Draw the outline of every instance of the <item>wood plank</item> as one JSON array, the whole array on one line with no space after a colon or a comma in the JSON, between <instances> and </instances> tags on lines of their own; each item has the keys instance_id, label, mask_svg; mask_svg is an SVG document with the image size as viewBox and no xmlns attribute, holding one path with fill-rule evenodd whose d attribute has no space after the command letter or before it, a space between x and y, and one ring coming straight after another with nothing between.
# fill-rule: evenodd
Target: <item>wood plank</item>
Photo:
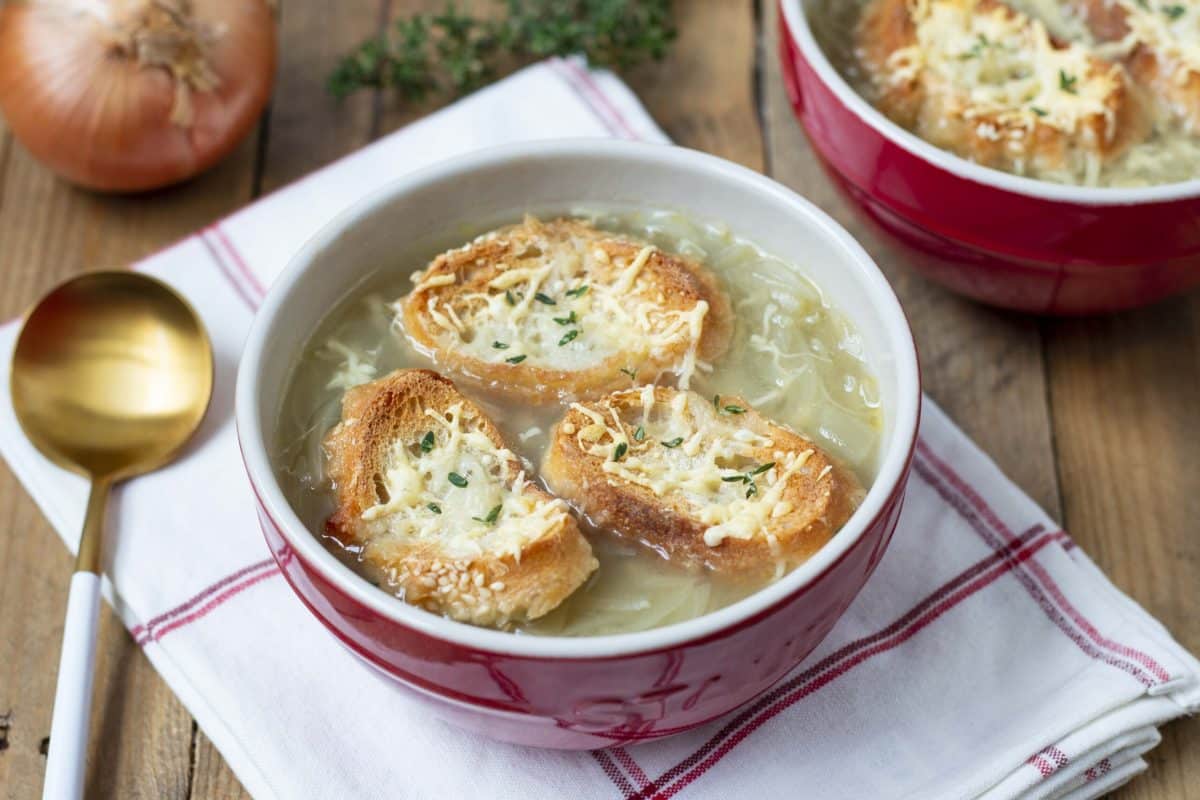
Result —
<instances>
[{"instance_id":1,"label":"wood plank","mask_svg":"<svg viewBox=\"0 0 1200 800\"><path fill-rule=\"evenodd\" d=\"M213 744L201 732L197 730L193 760L193 781L190 797L217 800L250 800L250 796L244 789Z\"/></svg>"},{"instance_id":2,"label":"wood plank","mask_svg":"<svg viewBox=\"0 0 1200 800\"><path fill-rule=\"evenodd\" d=\"M1163 623L1186 648L1200 653L1200 594L1196 576L1200 570L1200 427L1195 423L1200 401L1200 293L1135 312L1093 319L1050 322L1046 325L1050 386L1066 526L1076 540L1114 582ZM1200 798L1200 718L1169 724L1164 730L1164 744L1152 754L1153 769L1119 796L1131 798Z\"/></svg>"},{"instance_id":3,"label":"wood plank","mask_svg":"<svg viewBox=\"0 0 1200 800\"><path fill-rule=\"evenodd\" d=\"M374 92L364 92L340 102L331 97L325 89L326 79L340 58L359 42L379 33L388 5L387 0L357 0L343 3L285 2L280 7L280 66L273 100L267 116L268 136L262 159L260 191L265 193L284 185L370 142L378 110L378 99Z\"/></svg>"},{"instance_id":4,"label":"wood plank","mask_svg":"<svg viewBox=\"0 0 1200 800\"><path fill-rule=\"evenodd\" d=\"M627 81L662 128L678 144L712 153L761 171L764 166L764 142L759 120L755 83L758 34L754 4L727 2L723 0L691 0L674 4L679 36L666 59L660 63L647 63L626 76Z\"/></svg>"},{"instance_id":5,"label":"wood plank","mask_svg":"<svg viewBox=\"0 0 1200 800\"><path fill-rule=\"evenodd\" d=\"M762 50L763 115L772 176L809 198L841 223L867 249L895 287L913 327L921 359L925 389L972 438L999 463L1000 467L1054 517L1060 512L1039 327L1034 319L996 312L961 299L923 279L912 269L916 258L867 221L832 184L809 145L785 95L778 57L778 23L774 1L763 0L761 8L766 37Z\"/></svg>"},{"instance_id":6,"label":"wood plank","mask_svg":"<svg viewBox=\"0 0 1200 800\"><path fill-rule=\"evenodd\" d=\"M764 157L754 89L755 56L757 36L754 8L751 4L731 3L720 0L692 0L674 5L680 36L663 62L649 62L624 77L658 122L677 143L711 152L761 170ZM403 103L389 93L379 99L381 114L377 129L380 134L395 130L453 99L443 94L421 104ZM400 18L445 8L443 0L394 0L388 17L389 25ZM496 4L487 0L471 0L457 5L482 14L495 10Z\"/></svg>"},{"instance_id":7,"label":"wood plank","mask_svg":"<svg viewBox=\"0 0 1200 800\"><path fill-rule=\"evenodd\" d=\"M3 210L0 219L0 317L11 318L60 280L86 269L123 266L183 236L250 197L255 142L247 142L219 168L183 186L135 197L106 197L74 189L54 177L17 145L11 146L0 182ZM0 796L31 797L39 794L45 762L38 748L48 732L71 561L57 538L5 465L0 471L0 500L12 535L0 537L0 607L11 611L0 616L0 711L11 710L10 748L0 753ZM88 781L89 795L106 796L186 797L191 763L191 726L186 712L134 645L108 607L104 607L99 644Z\"/></svg>"},{"instance_id":8,"label":"wood plank","mask_svg":"<svg viewBox=\"0 0 1200 800\"><path fill-rule=\"evenodd\" d=\"M40 792L45 761L40 742L48 734L56 666L71 560L22 488L4 467L0 472L0 554L0 629L0 714L7 718L0 739L6 743L0 751L0 797L36 797Z\"/></svg>"}]
</instances>

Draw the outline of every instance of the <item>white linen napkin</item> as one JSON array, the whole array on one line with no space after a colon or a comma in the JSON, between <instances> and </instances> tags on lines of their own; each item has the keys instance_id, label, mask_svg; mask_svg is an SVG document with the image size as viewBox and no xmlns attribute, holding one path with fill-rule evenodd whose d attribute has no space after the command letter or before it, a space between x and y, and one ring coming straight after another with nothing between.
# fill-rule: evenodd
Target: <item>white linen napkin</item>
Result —
<instances>
[{"instance_id":1,"label":"white linen napkin","mask_svg":"<svg viewBox=\"0 0 1200 800\"><path fill-rule=\"evenodd\" d=\"M542 751L495 743L448 726L362 665L305 611L275 569L257 525L253 501L239 458L232 417L234 378L243 337L264 291L309 234L355 200L410 169L482 146L538 137L609 136L666 141L634 96L613 76L558 59L531 67L287 187L135 266L177 287L197 307L213 338L217 364L214 402L202 430L178 462L117 489L107 595L148 657L257 798L444 797L534 798L773 797L846 798L1089 798L1101 795L1147 767L1141 756L1159 741L1156 725L1200 707L1200 666L1159 624L1111 585L1086 556L927 399L912 482L894 542L870 583L820 648L768 694L725 719L665 741L592 753ZM85 505L85 482L50 465L24 438L14 417L4 367L0 372L0 450L69 547L75 548ZM0 328L0 352L10 359L17 323Z\"/></svg>"}]
</instances>

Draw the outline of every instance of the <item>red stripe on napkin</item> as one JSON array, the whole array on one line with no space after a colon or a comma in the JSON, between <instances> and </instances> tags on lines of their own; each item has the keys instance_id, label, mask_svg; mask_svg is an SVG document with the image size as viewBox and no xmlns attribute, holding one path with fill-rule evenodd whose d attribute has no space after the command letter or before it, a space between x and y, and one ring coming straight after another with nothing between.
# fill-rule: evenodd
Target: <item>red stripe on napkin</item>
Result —
<instances>
[{"instance_id":1,"label":"red stripe on napkin","mask_svg":"<svg viewBox=\"0 0 1200 800\"><path fill-rule=\"evenodd\" d=\"M559 58L554 58L548 62L564 79L568 85L596 116L609 132L620 138L635 140L643 139L597 84L590 74L571 60Z\"/></svg>"},{"instance_id":2,"label":"red stripe on napkin","mask_svg":"<svg viewBox=\"0 0 1200 800\"><path fill-rule=\"evenodd\" d=\"M1170 681L1170 674L1150 656L1134 648L1110 640L1101 635L1092 623L1068 601L1058 585L1040 564L1031 561L1028 568L1047 591L1058 605L1084 633L1097 644L1110 651L1138 663L1151 671L1157 681ZM979 494L946 462L937 455L923 440L918 440L917 451L928 460L946 479L963 499L1002 537L1007 540L1012 538L1012 531ZM987 539L987 533L980 531Z\"/></svg>"},{"instance_id":3,"label":"red stripe on napkin","mask_svg":"<svg viewBox=\"0 0 1200 800\"><path fill-rule=\"evenodd\" d=\"M274 563L271 559L266 559L243 568L225 577L204 589L183 603L153 618L143 625L138 625L130 629L130 633L137 641L145 631L151 633L156 626L172 618L190 610L219 590L250 573L255 572Z\"/></svg>"},{"instance_id":4,"label":"red stripe on napkin","mask_svg":"<svg viewBox=\"0 0 1200 800\"><path fill-rule=\"evenodd\" d=\"M950 609L1013 569L1016 565L1053 540L1052 534L1045 534L1040 526L1031 529L1009 546L987 556L935 590L889 626L871 635L849 643L804 672L771 691L741 713L696 751L637 792L627 796L629 800L654 797L668 797L683 787L671 785L673 781L685 779L689 783L714 764L738 743L764 722L795 702L812 693L869 658L895 648Z\"/></svg>"},{"instance_id":5,"label":"red stripe on napkin","mask_svg":"<svg viewBox=\"0 0 1200 800\"><path fill-rule=\"evenodd\" d=\"M205 230L213 235L221 245L232 261L235 267L259 298L265 296L267 289L249 266L247 262L218 223L214 223Z\"/></svg>"},{"instance_id":6,"label":"red stripe on napkin","mask_svg":"<svg viewBox=\"0 0 1200 800\"><path fill-rule=\"evenodd\" d=\"M258 299L251 290L247 289L237 277L226 262L218 248L206 235L208 229L204 230L195 236L204 247L228 284L232 287L241 300L248 306L251 311L257 311L259 304Z\"/></svg>"},{"instance_id":7,"label":"red stripe on napkin","mask_svg":"<svg viewBox=\"0 0 1200 800\"><path fill-rule=\"evenodd\" d=\"M184 604L154 619L170 619L160 627L151 629L149 625L139 633L130 632L134 635L136 644L144 646L152 641L159 641L166 635L202 618L218 607L252 586L278 574L279 570L275 562L270 559L239 571L240 579L232 575L212 585ZM197 603L201 602L206 598L212 598L197 607Z\"/></svg>"},{"instance_id":8,"label":"red stripe on napkin","mask_svg":"<svg viewBox=\"0 0 1200 800\"><path fill-rule=\"evenodd\" d=\"M771 705L725 741L710 755L689 772L681 776L677 781L654 796L664 800L673 796L709 770L742 741L764 724L789 707L832 682L874 656L891 650L907 641L948 611L1011 571L1019 564L1029 559L1053 539L1048 535L1040 535L1013 555L958 590L947 595L914 621L883 641L803 683L785 697ZM647 797L644 793L634 797Z\"/></svg>"},{"instance_id":9,"label":"red stripe on napkin","mask_svg":"<svg viewBox=\"0 0 1200 800\"><path fill-rule=\"evenodd\" d=\"M1020 582L1050 620L1087 655L1128 673L1148 688L1158 682L1138 664L1120 654L1106 653L1094 646L1071 622L1043 591L1044 585L1040 584L1033 573L1023 568L1015 573ZM950 468L942 462L935 462L927 446L919 442L918 451L921 456L913 460L914 473L919 475L940 494L947 503L992 547L1001 547L1004 541L991 530L964 493L956 490L967 485L961 480L944 482L938 474L949 475ZM944 469L935 471L926 460L936 466L940 463Z\"/></svg>"}]
</instances>

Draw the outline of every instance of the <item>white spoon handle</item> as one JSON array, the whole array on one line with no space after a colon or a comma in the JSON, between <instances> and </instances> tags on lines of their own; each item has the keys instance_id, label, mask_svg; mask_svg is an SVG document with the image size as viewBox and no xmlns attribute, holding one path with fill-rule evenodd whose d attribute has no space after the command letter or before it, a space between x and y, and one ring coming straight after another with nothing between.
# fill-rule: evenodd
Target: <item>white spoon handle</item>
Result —
<instances>
[{"instance_id":1,"label":"white spoon handle","mask_svg":"<svg viewBox=\"0 0 1200 800\"><path fill-rule=\"evenodd\" d=\"M100 576L91 571L78 571L71 580L53 711L51 733L43 794L43 800L78 800L82 795L85 772L100 594Z\"/></svg>"}]
</instances>

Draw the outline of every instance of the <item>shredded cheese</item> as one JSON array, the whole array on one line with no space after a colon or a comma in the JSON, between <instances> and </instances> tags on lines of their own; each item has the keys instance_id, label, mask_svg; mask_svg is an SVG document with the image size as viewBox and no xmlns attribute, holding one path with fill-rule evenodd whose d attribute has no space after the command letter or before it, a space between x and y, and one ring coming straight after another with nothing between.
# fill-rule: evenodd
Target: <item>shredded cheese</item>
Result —
<instances>
[{"instance_id":1,"label":"shredded cheese","mask_svg":"<svg viewBox=\"0 0 1200 800\"><path fill-rule=\"evenodd\" d=\"M429 430L416 442L397 440L387 452L385 473L380 476L380 502L362 512L371 538L386 535L414 544L428 543L447 558L464 559L488 555L519 557L525 546L558 529L567 519L567 506L562 500L542 497L526 490L531 485L524 470L513 471L514 454L506 448L499 447L474 424L460 402L441 412L426 408Z\"/></svg>"},{"instance_id":2,"label":"shredded cheese","mask_svg":"<svg viewBox=\"0 0 1200 800\"><path fill-rule=\"evenodd\" d=\"M1099 117L1105 121L1105 139L1110 140L1115 136L1116 118L1112 98L1122 87L1121 67L1101 63L1085 46L1075 43L1055 44L1043 23L1007 6L987 0L910 0L909 6L917 41L890 54L886 81L892 85L902 85L920 79L943 100L946 113L967 120L979 120L976 132L981 138L995 141L1006 135L1019 145L1040 124L1072 135L1080 132L1084 123Z\"/></svg>"},{"instance_id":3,"label":"shredded cheese","mask_svg":"<svg viewBox=\"0 0 1200 800\"><path fill-rule=\"evenodd\" d=\"M377 368L372 361L377 352L371 350L363 355L335 339L329 339L325 345L325 350L336 356L340 356L342 360L341 365L327 383L326 388L346 390L371 381L376 377Z\"/></svg>"},{"instance_id":4,"label":"shredded cheese","mask_svg":"<svg viewBox=\"0 0 1200 800\"><path fill-rule=\"evenodd\" d=\"M542 226L530 218L521 230L535 232L522 251L497 267L497 273L484 285L454 293L428 293L423 307L440 336L451 341L454 348L484 362L571 371L590 368L618 355L630 365L667 364L685 388L696 370L708 367L696 355L709 305L703 299L686 308L670 308L655 275L648 274L647 265L657 250L651 246L642 247L632 260L612 255L597 238L552 239L540 234ZM460 278L452 273L416 274L417 291L454 284ZM491 233L492 240L505 234Z\"/></svg>"},{"instance_id":5,"label":"shredded cheese","mask_svg":"<svg viewBox=\"0 0 1200 800\"><path fill-rule=\"evenodd\" d=\"M1194 75L1200 75L1200 0L1112 0L1125 11L1129 32L1123 44L1132 45L1141 44L1150 48L1162 62L1167 75L1178 85L1186 85Z\"/></svg>"},{"instance_id":6,"label":"shredded cheese","mask_svg":"<svg viewBox=\"0 0 1200 800\"><path fill-rule=\"evenodd\" d=\"M670 497L683 503L692 516L708 526L703 537L709 547L717 547L727 539L763 539L773 546L777 544L768 523L793 509L782 497L791 478L804 470L815 450L772 450L776 443L769 437L736 424L737 416L724 412L692 392L674 392L668 403L657 402L654 386L638 391L639 408L625 411L634 419L626 419L608 401L570 406L589 421L572 432L579 449L587 454L602 460L602 472L650 490L658 497ZM817 479L825 479L830 470L824 470Z\"/></svg>"}]
</instances>

